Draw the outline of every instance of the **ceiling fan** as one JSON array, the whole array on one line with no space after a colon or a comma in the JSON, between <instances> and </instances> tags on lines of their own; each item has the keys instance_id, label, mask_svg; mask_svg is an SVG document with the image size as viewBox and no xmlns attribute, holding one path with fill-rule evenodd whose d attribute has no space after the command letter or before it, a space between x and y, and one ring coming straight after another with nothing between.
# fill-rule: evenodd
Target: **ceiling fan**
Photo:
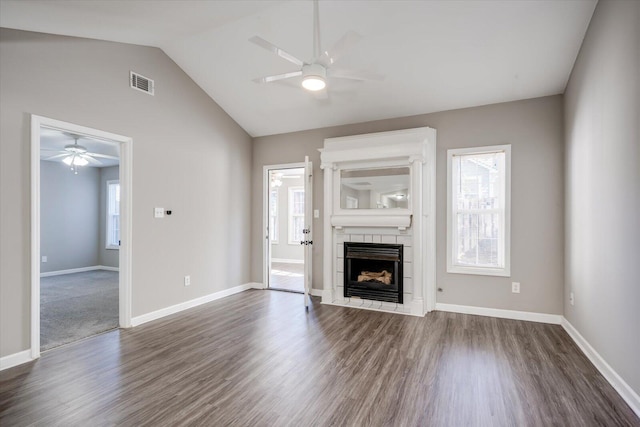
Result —
<instances>
[{"instance_id":1,"label":"ceiling fan","mask_svg":"<svg viewBox=\"0 0 640 427\"><path fill-rule=\"evenodd\" d=\"M61 159L66 164L77 174L78 172L78 167L85 166L89 164L96 166L101 166L103 163L95 158L101 158L114 160L118 160L118 157L98 153L88 152L87 148L78 144L79 136L74 136L74 143L66 145L62 150L43 149L40 151L59 153L44 159L45 160L52 160Z\"/></svg>"},{"instance_id":2,"label":"ceiling fan","mask_svg":"<svg viewBox=\"0 0 640 427\"><path fill-rule=\"evenodd\" d=\"M314 0L313 20L313 60L305 62L291 54L258 36L251 37L249 41L298 66L298 70L280 74L256 78L252 81L259 83L268 83L302 76L302 86L307 90L318 93L322 97L326 97L327 79L347 79L363 81L378 81L383 80L384 76L370 72L333 68L333 64L337 62L340 57L363 38L353 31L349 31L330 48L322 51L320 47L319 11L318 0Z\"/></svg>"}]
</instances>

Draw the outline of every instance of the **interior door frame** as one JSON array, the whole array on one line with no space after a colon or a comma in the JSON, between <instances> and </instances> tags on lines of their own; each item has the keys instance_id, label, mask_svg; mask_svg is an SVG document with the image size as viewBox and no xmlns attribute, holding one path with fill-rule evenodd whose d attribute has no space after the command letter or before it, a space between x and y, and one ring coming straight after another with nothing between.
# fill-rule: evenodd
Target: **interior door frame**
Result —
<instances>
[{"instance_id":1,"label":"interior door frame","mask_svg":"<svg viewBox=\"0 0 640 427\"><path fill-rule=\"evenodd\" d=\"M305 162L270 165L263 165L263 225L262 229L263 233L263 287L266 289L270 289L269 283L271 264L271 255L270 240L268 239L269 209L269 199L270 191L269 172L273 170L305 168ZM306 179L305 181L305 193L306 191Z\"/></svg>"},{"instance_id":2,"label":"interior door frame","mask_svg":"<svg viewBox=\"0 0 640 427\"><path fill-rule=\"evenodd\" d=\"M119 250L119 327L124 328L131 327L132 285L132 145L132 138L79 125L36 115L31 115L31 271L31 359L40 358L40 224L41 209L40 194L40 128L46 128L69 132L120 144L120 155L119 176L121 196L120 203L120 230L121 244Z\"/></svg>"}]
</instances>

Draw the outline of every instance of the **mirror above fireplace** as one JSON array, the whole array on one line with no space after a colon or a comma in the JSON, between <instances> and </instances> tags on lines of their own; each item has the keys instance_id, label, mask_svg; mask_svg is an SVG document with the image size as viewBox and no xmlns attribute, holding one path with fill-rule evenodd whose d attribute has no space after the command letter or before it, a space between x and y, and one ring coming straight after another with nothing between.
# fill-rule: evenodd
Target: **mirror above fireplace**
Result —
<instances>
[{"instance_id":1,"label":"mirror above fireplace","mask_svg":"<svg viewBox=\"0 0 640 427\"><path fill-rule=\"evenodd\" d=\"M409 209L410 191L410 167L393 167L358 169L344 169L340 171L340 209Z\"/></svg>"}]
</instances>

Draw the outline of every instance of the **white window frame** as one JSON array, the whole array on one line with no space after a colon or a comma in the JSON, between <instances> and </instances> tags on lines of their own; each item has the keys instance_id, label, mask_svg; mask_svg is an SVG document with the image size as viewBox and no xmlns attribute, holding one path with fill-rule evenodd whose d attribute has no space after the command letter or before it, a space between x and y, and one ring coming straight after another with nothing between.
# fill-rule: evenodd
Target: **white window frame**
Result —
<instances>
[{"instance_id":1,"label":"white window frame","mask_svg":"<svg viewBox=\"0 0 640 427\"><path fill-rule=\"evenodd\" d=\"M111 223L110 219L111 215L110 208L111 203L110 202L110 186L116 184L120 185L119 180L107 180L106 183L106 226L105 233L106 231L105 240L105 248L112 250L119 250L120 246L116 245L110 244L109 237L111 233Z\"/></svg>"},{"instance_id":2,"label":"white window frame","mask_svg":"<svg viewBox=\"0 0 640 427\"><path fill-rule=\"evenodd\" d=\"M304 209L302 214L293 215L293 198L294 192L298 191L302 191L304 194L305 186L293 186L288 188L288 215L287 219L288 225L288 243L291 245L300 245L300 240L294 240L293 237L293 220L294 216L304 218Z\"/></svg>"},{"instance_id":3,"label":"white window frame","mask_svg":"<svg viewBox=\"0 0 640 427\"><path fill-rule=\"evenodd\" d=\"M447 272L451 273L510 277L510 229L511 207L511 144L447 150ZM457 178L456 176L457 168L453 161L456 156L465 155L497 153L495 152L504 152L505 156L504 175L504 206L501 213L503 218L504 228L502 232L503 239L499 242L499 250L502 254L504 262L504 268L457 265L455 261L456 257L455 253L457 246L457 207L455 194Z\"/></svg>"}]
</instances>

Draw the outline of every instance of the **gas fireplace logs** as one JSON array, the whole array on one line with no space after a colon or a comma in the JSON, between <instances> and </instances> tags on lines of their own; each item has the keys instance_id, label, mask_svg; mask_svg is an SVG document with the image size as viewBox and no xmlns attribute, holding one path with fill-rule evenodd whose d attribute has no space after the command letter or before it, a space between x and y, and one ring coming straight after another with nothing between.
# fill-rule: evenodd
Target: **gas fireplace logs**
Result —
<instances>
[{"instance_id":1,"label":"gas fireplace logs","mask_svg":"<svg viewBox=\"0 0 640 427\"><path fill-rule=\"evenodd\" d=\"M357 282L369 282L373 281L376 282L380 282L387 285L391 285L391 273L390 273L385 270L379 272L362 271L360 275L358 275Z\"/></svg>"}]
</instances>

